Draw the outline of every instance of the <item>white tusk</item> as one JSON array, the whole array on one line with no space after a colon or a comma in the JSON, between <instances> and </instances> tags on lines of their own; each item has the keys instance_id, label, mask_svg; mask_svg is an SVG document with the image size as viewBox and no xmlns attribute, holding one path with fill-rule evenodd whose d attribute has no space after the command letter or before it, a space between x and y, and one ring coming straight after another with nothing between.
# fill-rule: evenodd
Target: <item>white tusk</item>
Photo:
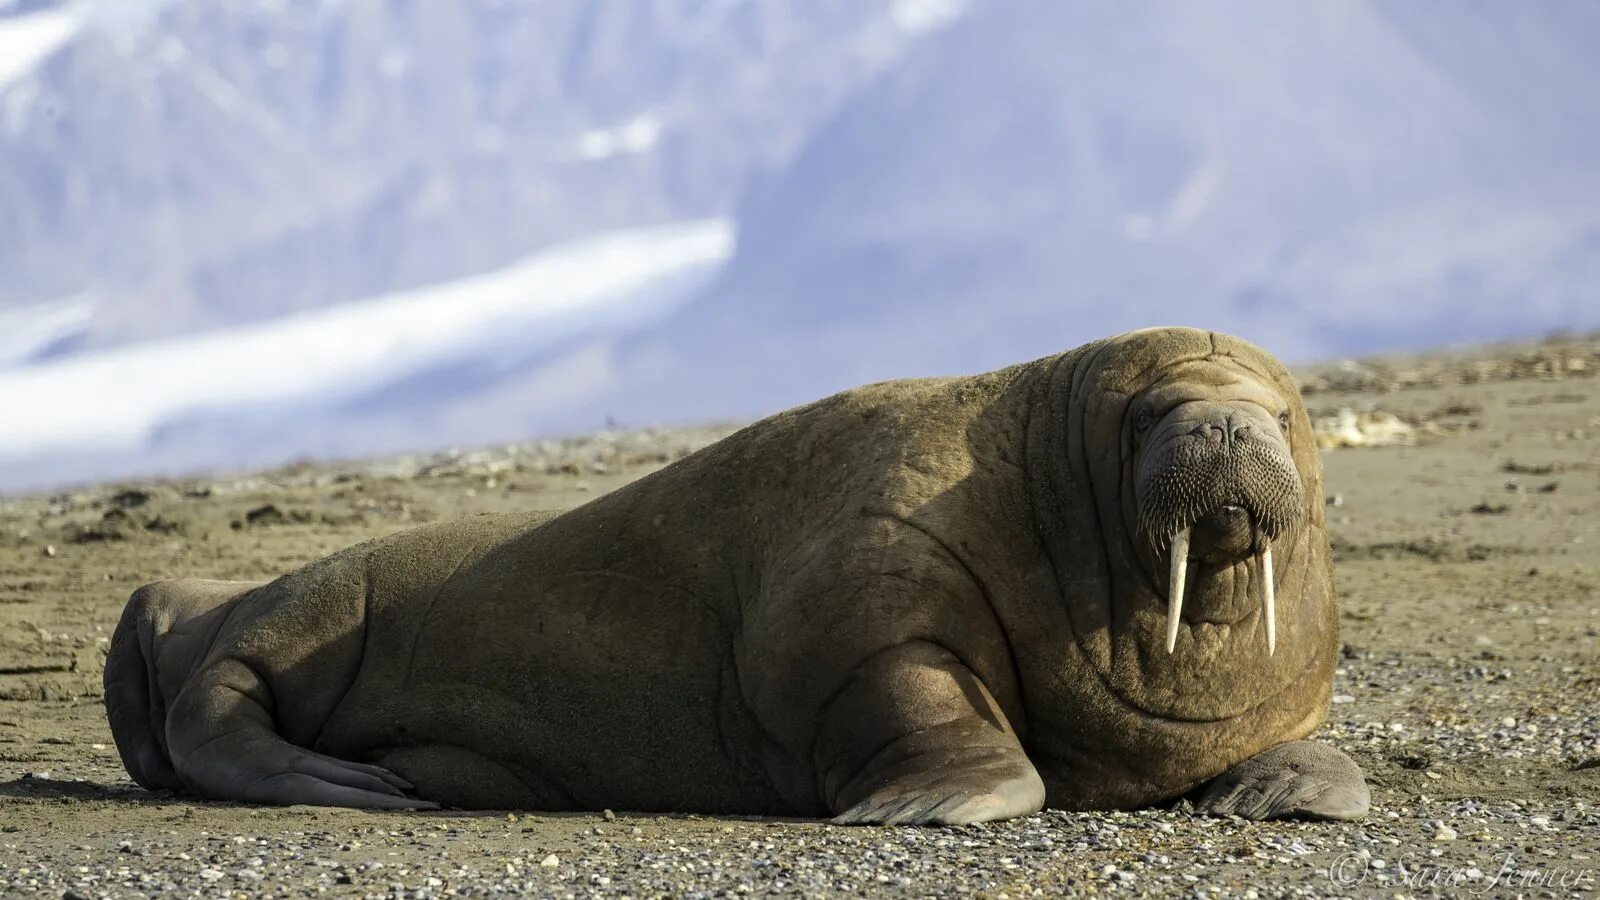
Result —
<instances>
[{"instance_id":1,"label":"white tusk","mask_svg":"<svg viewBox=\"0 0 1600 900\"><path fill-rule=\"evenodd\" d=\"M1168 613L1166 649L1170 653L1174 651L1178 630L1180 625L1186 574L1188 552L1190 540L1190 528L1183 528L1173 534L1171 542Z\"/></svg>"},{"instance_id":2,"label":"white tusk","mask_svg":"<svg viewBox=\"0 0 1600 900\"><path fill-rule=\"evenodd\" d=\"M1269 657L1275 653L1276 634L1275 623L1275 592L1272 557L1270 544L1265 544L1260 554L1260 574L1262 582L1262 613L1265 624Z\"/></svg>"}]
</instances>

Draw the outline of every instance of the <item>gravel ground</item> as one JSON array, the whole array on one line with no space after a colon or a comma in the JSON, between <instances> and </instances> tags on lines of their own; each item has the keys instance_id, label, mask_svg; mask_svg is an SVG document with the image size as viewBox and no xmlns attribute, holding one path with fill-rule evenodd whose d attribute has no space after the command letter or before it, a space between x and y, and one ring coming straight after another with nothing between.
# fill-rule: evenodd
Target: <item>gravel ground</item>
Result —
<instances>
[{"instance_id":1,"label":"gravel ground","mask_svg":"<svg viewBox=\"0 0 1600 900\"><path fill-rule=\"evenodd\" d=\"M1359 760L1373 785L1374 813L1358 824L1262 823L1192 816L1185 808L1095 814L1052 811L1011 823L950 829L838 828L815 822L685 816L396 813L204 803L134 788L119 765L102 713L98 679L106 641L130 589L163 576L266 577L363 538L466 512L573 506L726 434L726 427L643 432L361 463L310 465L259 475L118 485L0 500L0 896L96 897L589 895L858 894L1025 896L1076 894L1271 896L1427 895L1586 896L1600 893L1600 394L1600 342L1593 338L1312 368L1301 374L1315 414L1379 413L1412 426L1398 445L1325 451L1344 645L1329 721L1319 734Z\"/></svg>"}]
</instances>

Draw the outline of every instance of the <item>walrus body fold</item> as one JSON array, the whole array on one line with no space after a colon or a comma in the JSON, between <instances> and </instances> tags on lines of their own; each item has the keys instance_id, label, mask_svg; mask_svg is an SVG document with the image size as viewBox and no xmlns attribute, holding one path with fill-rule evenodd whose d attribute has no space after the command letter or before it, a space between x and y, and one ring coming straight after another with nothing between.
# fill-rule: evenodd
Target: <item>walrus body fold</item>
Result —
<instances>
[{"instance_id":1,"label":"walrus body fold","mask_svg":"<svg viewBox=\"0 0 1600 900\"><path fill-rule=\"evenodd\" d=\"M566 513L476 517L416 529L349 548L264 585L172 580L136 592L113 640L106 671L107 711L126 766L140 784L235 800L356 806L657 810L833 816L844 822L968 822L1025 814L1045 806L1116 809L1196 794L1201 808L1252 815L1352 816L1366 811L1366 790L1353 763L1330 747L1301 741L1325 715L1337 642L1318 460L1293 382L1271 357L1233 338L1183 328L1133 333L983 376L892 382L860 388L769 418L655 473ZM1260 585L1260 544L1275 553L1276 643L1268 653ZM1187 573L1168 653L1170 572ZM1164 538L1181 529L1190 544L1175 567Z\"/></svg>"}]
</instances>

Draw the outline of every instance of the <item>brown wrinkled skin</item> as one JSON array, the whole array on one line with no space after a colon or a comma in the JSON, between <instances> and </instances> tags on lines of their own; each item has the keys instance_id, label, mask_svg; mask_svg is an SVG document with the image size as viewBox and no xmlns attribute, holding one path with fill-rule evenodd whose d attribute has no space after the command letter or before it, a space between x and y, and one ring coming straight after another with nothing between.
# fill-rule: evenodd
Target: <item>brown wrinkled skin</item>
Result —
<instances>
[{"instance_id":1,"label":"brown wrinkled skin","mask_svg":"<svg viewBox=\"0 0 1600 900\"><path fill-rule=\"evenodd\" d=\"M141 784L186 787L218 798L376 806L430 801L460 807L844 815L842 821L969 821L1023 814L1039 807L1126 808L1178 797L1269 747L1307 735L1326 712L1337 641L1319 462L1295 386L1277 360L1238 339L1187 329L1157 329L1104 340L1049 358L974 377L889 382L856 389L763 420L669 467L561 515L484 516L424 527L353 547L261 586L169 581L136 593L107 663L107 705L123 760ZM1287 438L1306 506L1292 530L1276 537L1277 651L1266 656L1248 562L1198 578L1176 654L1164 652L1166 559L1139 528L1130 404L1156 389L1222 397L1241 390L1278 399L1292 414ZM301 749L381 768L329 791ZM403 790L368 781L392 771Z\"/></svg>"}]
</instances>

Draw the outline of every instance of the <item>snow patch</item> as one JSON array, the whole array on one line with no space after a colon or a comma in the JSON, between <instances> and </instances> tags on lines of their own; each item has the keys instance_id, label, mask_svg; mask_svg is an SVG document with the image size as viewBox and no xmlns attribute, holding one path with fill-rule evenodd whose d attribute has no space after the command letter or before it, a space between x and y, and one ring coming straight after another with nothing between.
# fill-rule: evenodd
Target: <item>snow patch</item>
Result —
<instances>
[{"instance_id":1,"label":"snow patch","mask_svg":"<svg viewBox=\"0 0 1600 900\"><path fill-rule=\"evenodd\" d=\"M0 96L0 120L3 120L6 134L13 137L21 136L29 123L29 119L41 94L38 79L23 79L8 90L3 89L3 96Z\"/></svg>"},{"instance_id":2,"label":"snow patch","mask_svg":"<svg viewBox=\"0 0 1600 900\"><path fill-rule=\"evenodd\" d=\"M583 159L599 160L625 154L638 154L650 151L657 143L663 127L659 117L646 113L638 116L622 126L614 128L590 130L581 135L578 142L578 152Z\"/></svg>"},{"instance_id":3,"label":"snow patch","mask_svg":"<svg viewBox=\"0 0 1600 900\"><path fill-rule=\"evenodd\" d=\"M502 270L298 315L264 324L113 349L99 353L0 371L0 408L9 411L0 460L22 461L55 452L135 450L149 440L165 422L199 413L273 406L319 408L452 362L479 358L484 349L514 344L520 353L550 346L594 323L645 318L671 303L692 279L709 275L733 252L734 228L725 218L611 232L557 245Z\"/></svg>"},{"instance_id":4,"label":"snow patch","mask_svg":"<svg viewBox=\"0 0 1600 900\"><path fill-rule=\"evenodd\" d=\"M1177 233L1186 230L1208 207L1222 185L1224 168L1220 157L1213 155L1204 162L1179 189L1170 202L1166 217L1165 225L1168 232Z\"/></svg>"},{"instance_id":5,"label":"snow patch","mask_svg":"<svg viewBox=\"0 0 1600 900\"><path fill-rule=\"evenodd\" d=\"M162 39L157 49L157 57L160 62L168 66L178 66L187 60L189 55L188 50L180 40L172 36L167 36Z\"/></svg>"},{"instance_id":6,"label":"snow patch","mask_svg":"<svg viewBox=\"0 0 1600 900\"><path fill-rule=\"evenodd\" d=\"M40 303L33 303L18 308L0 309L0 370L24 363L56 344L87 333L94 313L94 304L86 294Z\"/></svg>"},{"instance_id":7,"label":"snow patch","mask_svg":"<svg viewBox=\"0 0 1600 900\"><path fill-rule=\"evenodd\" d=\"M14 81L26 75L58 50L79 31L83 23L82 17L73 10L50 10L0 20L0 91L4 89Z\"/></svg>"},{"instance_id":8,"label":"snow patch","mask_svg":"<svg viewBox=\"0 0 1600 900\"><path fill-rule=\"evenodd\" d=\"M1147 241L1153 238L1156 231L1155 219L1146 214L1130 213L1123 216L1122 224L1122 233L1128 240Z\"/></svg>"},{"instance_id":9,"label":"snow patch","mask_svg":"<svg viewBox=\"0 0 1600 900\"><path fill-rule=\"evenodd\" d=\"M403 78L410 70L412 63L411 54L404 47L390 47L381 54L378 60L378 69L381 76L386 79L395 80Z\"/></svg>"},{"instance_id":10,"label":"snow patch","mask_svg":"<svg viewBox=\"0 0 1600 900\"><path fill-rule=\"evenodd\" d=\"M1126 239L1142 242L1183 233L1203 214L1217 196L1224 180L1224 168L1219 157L1213 156L1196 168L1168 201L1167 208L1159 215L1140 212L1126 213L1122 219L1122 234Z\"/></svg>"},{"instance_id":11,"label":"snow patch","mask_svg":"<svg viewBox=\"0 0 1600 900\"><path fill-rule=\"evenodd\" d=\"M912 34L923 34L944 28L962 16L966 10L965 0L897 0L892 9L891 14L896 24L903 30Z\"/></svg>"}]
</instances>

